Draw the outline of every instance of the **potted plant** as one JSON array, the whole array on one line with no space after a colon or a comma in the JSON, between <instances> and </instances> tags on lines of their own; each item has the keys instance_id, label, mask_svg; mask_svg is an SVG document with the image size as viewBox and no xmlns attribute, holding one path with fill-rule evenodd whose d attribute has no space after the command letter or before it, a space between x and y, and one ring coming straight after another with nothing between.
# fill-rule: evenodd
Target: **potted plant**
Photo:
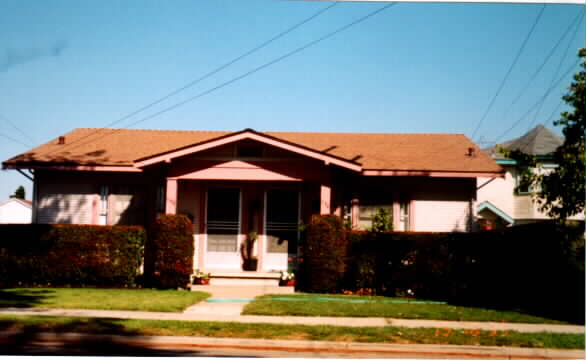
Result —
<instances>
[{"instance_id":1,"label":"potted plant","mask_svg":"<svg viewBox=\"0 0 586 360\"><path fill-rule=\"evenodd\" d=\"M295 286L295 275L293 272L283 271L281 273L280 282L279 286Z\"/></svg>"},{"instance_id":2,"label":"potted plant","mask_svg":"<svg viewBox=\"0 0 586 360\"><path fill-rule=\"evenodd\" d=\"M254 255L254 246L259 234L255 232L250 232L243 243L241 245L241 254L243 262L242 266L244 271L257 271L258 259Z\"/></svg>"},{"instance_id":3,"label":"potted plant","mask_svg":"<svg viewBox=\"0 0 586 360\"><path fill-rule=\"evenodd\" d=\"M209 285L210 279L210 273L206 273L198 269L197 269L193 275L193 283L197 285Z\"/></svg>"}]
</instances>

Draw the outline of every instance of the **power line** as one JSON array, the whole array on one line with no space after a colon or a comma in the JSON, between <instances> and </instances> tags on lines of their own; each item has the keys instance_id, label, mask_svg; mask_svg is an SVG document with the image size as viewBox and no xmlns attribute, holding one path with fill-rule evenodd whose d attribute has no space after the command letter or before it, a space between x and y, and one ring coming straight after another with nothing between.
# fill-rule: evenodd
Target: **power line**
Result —
<instances>
[{"instance_id":1,"label":"power line","mask_svg":"<svg viewBox=\"0 0 586 360\"><path fill-rule=\"evenodd\" d=\"M22 135L33 142L34 143L35 141L26 133L18 127L11 121L7 118L1 114L0 113L0 118L1 118L6 122L14 129ZM30 144L28 144L25 146L32 147L32 145ZM24 143L19 141L19 143L23 144Z\"/></svg>"},{"instance_id":2,"label":"power line","mask_svg":"<svg viewBox=\"0 0 586 360\"><path fill-rule=\"evenodd\" d=\"M567 45L562 57L561 56L560 61L556 70L552 77L550 87L555 80L561 68L563 63L567 56L570 47L577 35L579 28L580 30L580 25L584 19L584 10L581 11L580 17L580 21L576 23L573 35ZM539 114L545 102L545 99L543 99L540 104L535 114L533 119L528 126L528 131L537 120Z\"/></svg>"},{"instance_id":3,"label":"power line","mask_svg":"<svg viewBox=\"0 0 586 360\"><path fill-rule=\"evenodd\" d=\"M273 65L312 46L313 46L368 19L373 16L397 4L395 3L390 3L359 18L321 37L295 49L270 61L263 64L243 74L229 80L189 98L161 110L155 113L140 119L127 125L125 128L129 128L143 122L180 107L188 103L218 90L222 88L252 75L257 72ZM112 131L90 141L80 144L74 147L81 146L115 133L121 129L112 129Z\"/></svg>"},{"instance_id":4,"label":"power line","mask_svg":"<svg viewBox=\"0 0 586 360\"><path fill-rule=\"evenodd\" d=\"M28 148L32 147L31 146L31 145L25 143L8 135L1 133L0 132L0 137L1 137L5 138L14 142L22 145Z\"/></svg>"},{"instance_id":5,"label":"power line","mask_svg":"<svg viewBox=\"0 0 586 360\"><path fill-rule=\"evenodd\" d=\"M321 9L308 17L260 44L242 54L207 73L177 89L172 91L160 98L124 116L111 122L104 127L71 142L67 145L71 145L101 132L107 128L111 127L140 113L158 104L183 91L188 89L239 61L258 51L300 27L337 5L337 1ZM60 150L63 150L63 146Z\"/></svg>"},{"instance_id":6,"label":"power line","mask_svg":"<svg viewBox=\"0 0 586 360\"><path fill-rule=\"evenodd\" d=\"M500 93L506 82L522 53L526 45L537 25L541 17L545 10L546 4L544 4L538 14L530 30L525 38L512 63L500 84L496 92L478 123L470 138L473 139L490 111L496 99Z\"/></svg>"},{"instance_id":7,"label":"power line","mask_svg":"<svg viewBox=\"0 0 586 360\"><path fill-rule=\"evenodd\" d=\"M556 82L549 87L542 97L540 97L536 103L508 129L504 132L498 137L496 138L495 143L498 143L502 137L503 137L520 123L524 119L532 112L533 112L540 103L542 101L548 96L555 87L565 79L567 75L573 71L578 63L579 63L579 59L572 64Z\"/></svg>"},{"instance_id":8,"label":"power line","mask_svg":"<svg viewBox=\"0 0 586 360\"><path fill-rule=\"evenodd\" d=\"M582 13L578 13L576 17L571 21L569 25L566 29L540 65L531 76L521 90L513 100L510 104L508 108L503 112L502 118L505 119L507 115L514 105L523 95L550 59L553 55L559 46L566 37L574 25L577 30L578 21L581 17ZM557 72L553 77L552 82L557 76Z\"/></svg>"}]
</instances>

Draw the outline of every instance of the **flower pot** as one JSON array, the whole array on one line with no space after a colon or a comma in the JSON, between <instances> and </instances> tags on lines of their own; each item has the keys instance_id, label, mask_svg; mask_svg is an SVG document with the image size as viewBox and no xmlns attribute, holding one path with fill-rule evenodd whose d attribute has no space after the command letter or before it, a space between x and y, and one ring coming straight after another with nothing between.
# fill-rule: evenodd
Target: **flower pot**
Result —
<instances>
[{"instance_id":1,"label":"flower pot","mask_svg":"<svg viewBox=\"0 0 586 360\"><path fill-rule=\"evenodd\" d=\"M244 259L243 262L243 270L246 271L256 271L257 269L258 263L258 259L256 258L252 258L248 259Z\"/></svg>"},{"instance_id":2,"label":"flower pot","mask_svg":"<svg viewBox=\"0 0 586 360\"><path fill-rule=\"evenodd\" d=\"M199 285L209 285L210 279L208 279L198 278L194 279L194 284Z\"/></svg>"},{"instance_id":3,"label":"flower pot","mask_svg":"<svg viewBox=\"0 0 586 360\"><path fill-rule=\"evenodd\" d=\"M295 286L296 283L294 279L292 280L280 280L280 286Z\"/></svg>"}]
</instances>

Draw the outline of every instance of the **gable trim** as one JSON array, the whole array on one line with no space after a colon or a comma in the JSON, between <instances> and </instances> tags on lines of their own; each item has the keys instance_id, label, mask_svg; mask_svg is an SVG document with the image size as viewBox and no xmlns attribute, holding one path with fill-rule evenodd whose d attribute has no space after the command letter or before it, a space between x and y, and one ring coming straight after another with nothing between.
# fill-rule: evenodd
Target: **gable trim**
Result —
<instances>
[{"instance_id":1,"label":"gable trim","mask_svg":"<svg viewBox=\"0 0 586 360\"><path fill-rule=\"evenodd\" d=\"M488 201L485 201L480 204L479 204L477 208L477 212L483 211L484 210L488 210L492 212L510 224L514 224L514 219Z\"/></svg>"},{"instance_id":2,"label":"gable trim","mask_svg":"<svg viewBox=\"0 0 586 360\"><path fill-rule=\"evenodd\" d=\"M170 162L176 158L203 151L220 146L247 139L256 141L308 157L323 161L326 165L332 164L358 172L362 170L361 166L357 164L331 155L327 155L298 144L291 143L265 134L262 134L250 129L245 130L181 148L164 153L158 154L143 158L134 161L134 167L141 168L154 164L162 162Z\"/></svg>"}]
</instances>

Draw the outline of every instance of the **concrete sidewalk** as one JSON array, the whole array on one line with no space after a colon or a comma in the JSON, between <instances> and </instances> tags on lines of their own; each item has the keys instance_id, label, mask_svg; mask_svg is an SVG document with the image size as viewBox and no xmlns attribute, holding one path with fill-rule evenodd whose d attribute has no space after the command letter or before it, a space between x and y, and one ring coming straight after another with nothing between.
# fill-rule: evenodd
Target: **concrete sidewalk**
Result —
<instances>
[{"instance_id":1,"label":"concrete sidewalk","mask_svg":"<svg viewBox=\"0 0 586 360\"><path fill-rule=\"evenodd\" d=\"M446 321L436 320L420 320L377 318L320 317L284 316L265 316L230 314L243 304L237 302L232 308L230 304L221 304L226 305L224 314L219 312L219 307L208 308L202 303L201 311L180 313L103 310L54 309L12 308L0 309L0 314L20 315L55 316L102 318L137 319L211 322L226 322L293 325L325 325L355 327L381 327L388 326L418 328L417 327L437 328L470 329L530 332L575 333L584 334L585 326L569 325L535 324L480 322ZM205 308L209 311L215 311L205 313Z\"/></svg>"}]
</instances>

